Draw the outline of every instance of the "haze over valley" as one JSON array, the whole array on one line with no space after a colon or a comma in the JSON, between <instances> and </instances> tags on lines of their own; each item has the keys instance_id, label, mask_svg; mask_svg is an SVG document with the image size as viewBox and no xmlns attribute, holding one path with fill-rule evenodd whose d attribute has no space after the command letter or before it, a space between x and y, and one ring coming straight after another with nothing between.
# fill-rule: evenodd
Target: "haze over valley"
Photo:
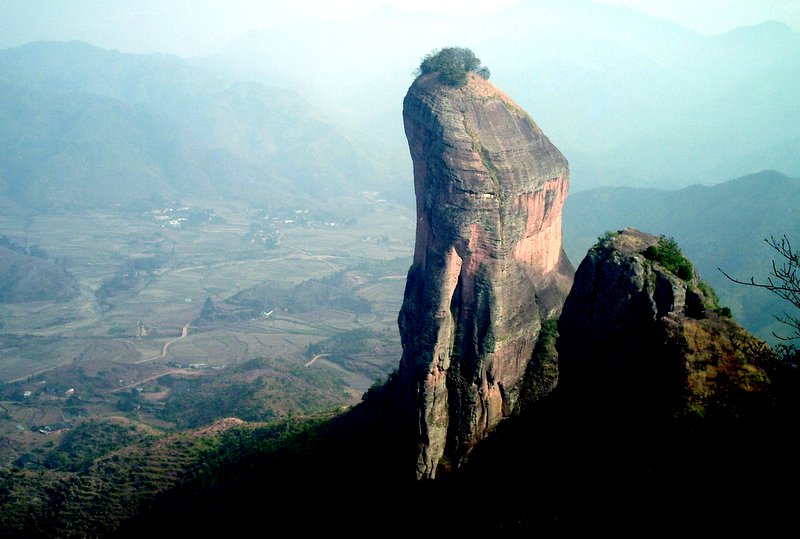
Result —
<instances>
[{"instance_id":1,"label":"haze over valley","mask_svg":"<svg viewBox=\"0 0 800 539\"><path fill-rule=\"evenodd\" d=\"M582 370L580 345L603 351L631 319L664 323L620 352L610 372L657 341L693 370L669 418L689 419L674 444L691 443L695 417L758 417L766 402L783 404L788 384L768 386L775 372L765 358L791 329L776 319L792 307L768 291L736 284L722 274L765 282L777 255L764 239L800 240L800 14L778 2L770 10L732 9L727 19L707 11L707 27L686 12L667 20L654 17L656 3L533 0L414 7L363 2L324 11L312 0L289 5L206 1L192 14L156 3L88 2L3 0L0 14L0 529L72 536L139 531L136 515L144 514L143 529L166 514L188 512L182 494L196 490L198 507L215 506L218 493L248 492L271 474L293 486L292 468L313 479L334 462L399 478L401 465L384 469L379 449L405 456L388 426L393 420L413 432L418 478L452 477L455 482L421 493L428 502L468 477L486 479L520 431L500 423L547 397L559 385L558 333L565 335L567 389L525 418L553 440L575 419L590 438L606 426L604 412L624 409L630 421L661 405L611 401L584 416L568 407L589 402L593 366ZM530 530L531 514L557 524L564 506L551 501L500 516L492 525ZM453 83L435 50L449 46L465 73ZM595 275L591 289L585 276L570 305L572 278L585 256ZM596 297L608 297L608 319L590 319ZM634 273L642 285L617 305L611 293L635 286ZM623 388L630 380L603 372L608 387ZM575 459L565 436L559 466ZM658 447L662 415L647 439ZM255 464L264 454L279 472ZM557 322L564 304L570 307L568 321ZM537 478L532 458L522 474ZM710 349L726 360L703 359ZM650 386L635 388L646 402Z\"/></svg>"}]
</instances>

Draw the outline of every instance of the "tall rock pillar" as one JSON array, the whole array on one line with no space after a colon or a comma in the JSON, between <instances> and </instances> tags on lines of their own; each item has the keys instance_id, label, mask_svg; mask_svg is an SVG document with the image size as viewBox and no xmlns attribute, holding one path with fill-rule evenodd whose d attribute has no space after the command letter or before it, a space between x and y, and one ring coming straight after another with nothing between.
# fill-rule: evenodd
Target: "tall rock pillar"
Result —
<instances>
[{"instance_id":1,"label":"tall rock pillar","mask_svg":"<svg viewBox=\"0 0 800 539\"><path fill-rule=\"evenodd\" d=\"M487 81L471 72L465 86L453 87L441 82L438 72L420 76L410 88L404 102L404 124L414 168L417 217L416 245L399 320L403 351L398 377L404 414L417 445L417 477L433 478L439 464L459 465L472 447L513 410L540 328L540 318L559 313L574 272L562 249L561 213L568 187L568 162L519 105Z\"/></svg>"}]
</instances>

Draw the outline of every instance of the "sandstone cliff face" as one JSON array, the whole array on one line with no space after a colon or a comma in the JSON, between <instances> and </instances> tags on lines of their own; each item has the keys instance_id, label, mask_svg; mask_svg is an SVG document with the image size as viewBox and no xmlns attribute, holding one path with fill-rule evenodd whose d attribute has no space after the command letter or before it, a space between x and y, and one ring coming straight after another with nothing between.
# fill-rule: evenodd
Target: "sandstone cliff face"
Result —
<instances>
[{"instance_id":1,"label":"sandstone cliff face","mask_svg":"<svg viewBox=\"0 0 800 539\"><path fill-rule=\"evenodd\" d=\"M472 73L464 87L454 88L440 83L435 73L417 78L404 100L404 123L414 167L418 219L414 260L409 273L399 323L404 352L398 375L404 409L417 445L417 477L432 478L442 458L457 466L473 446L515 407L522 379L539 333L541 317L556 315L570 286L573 270L561 248L561 211L568 187L568 162L522 109L490 83Z\"/></svg>"},{"instance_id":2,"label":"sandstone cliff face","mask_svg":"<svg viewBox=\"0 0 800 539\"><path fill-rule=\"evenodd\" d=\"M648 249L659 245L659 238L630 228L603 239L591 249L577 270L573 287L566 301L558 325L559 333L558 346L561 390L579 394L583 401L614 403L614 414L649 413L655 408L674 415L732 412L740 402L765 392L769 384L767 376L757 362L759 356L768 354L765 346L730 319L720 315L716 298L693 271L682 279L654 258Z\"/></svg>"}]
</instances>

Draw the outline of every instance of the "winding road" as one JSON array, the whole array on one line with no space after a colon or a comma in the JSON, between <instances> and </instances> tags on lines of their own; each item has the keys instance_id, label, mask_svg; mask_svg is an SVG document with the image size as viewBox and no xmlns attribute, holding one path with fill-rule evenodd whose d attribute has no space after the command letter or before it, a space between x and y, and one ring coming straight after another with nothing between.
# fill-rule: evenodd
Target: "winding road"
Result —
<instances>
[{"instance_id":1,"label":"winding road","mask_svg":"<svg viewBox=\"0 0 800 539\"><path fill-rule=\"evenodd\" d=\"M190 326L190 322L188 322L183 326L182 331L180 336L169 341L164 344L161 351L160 355L152 357L139 360L133 363L139 364L163 358L167 355L169 348L172 344L184 338L188 335L188 331Z\"/></svg>"},{"instance_id":2,"label":"winding road","mask_svg":"<svg viewBox=\"0 0 800 539\"><path fill-rule=\"evenodd\" d=\"M332 354L318 354L305 364L305 367L309 367L313 365L319 358L330 356Z\"/></svg>"}]
</instances>

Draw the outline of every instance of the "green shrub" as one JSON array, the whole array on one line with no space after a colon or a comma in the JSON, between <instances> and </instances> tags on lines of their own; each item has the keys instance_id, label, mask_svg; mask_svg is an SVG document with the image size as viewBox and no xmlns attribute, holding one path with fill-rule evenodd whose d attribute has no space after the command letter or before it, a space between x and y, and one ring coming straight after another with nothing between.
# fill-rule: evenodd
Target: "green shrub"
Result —
<instances>
[{"instance_id":1,"label":"green shrub","mask_svg":"<svg viewBox=\"0 0 800 539\"><path fill-rule=\"evenodd\" d=\"M725 306L726 307L721 307L715 310L716 314L723 317L727 318L731 318L733 317L731 309L729 307Z\"/></svg>"},{"instance_id":2,"label":"green shrub","mask_svg":"<svg viewBox=\"0 0 800 539\"><path fill-rule=\"evenodd\" d=\"M152 436L147 430L141 430L134 424L129 424L108 420L97 420L93 419L78 426L63 435L58 445L49 452L44 461L44 465L48 468L75 471L89 466L96 458L112 452L122 447L148 439Z\"/></svg>"},{"instance_id":3,"label":"green shrub","mask_svg":"<svg viewBox=\"0 0 800 539\"><path fill-rule=\"evenodd\" d=\"M606 230L603 234L597 238L598 242L605 245L612 240L620 235L620 232L614 231Z\"/></svg>"},{"instance_id":4,"label":"green shrub","mask_svg":"<svg viewBox=\"0 0 800 539\"><path fill-rule=\"evenodd\" d=\"M719 300L718 296L713 288L704 281L700 281L697 286L704 296L706 301L704 305L708 308L715 309L719 307Z\"/></svg>"},{"instance_id":5,"label":"green shrub","mask_svg":"<svg viewBox=\"0 0 800 539\"><path fill-rule=\"evenodd\" d=\"M491 74L488 68L481 65L480 61L469 48L449 47L433 51L424 57L417 71L417 76L435 72L439 73L443 81L452 86L458 87L466 84L467 73L473 72L487 80Z\"/></svg>"},{"instance_id":6,"label":"green shrub","mask_svg":"<svg viewBox=\"0 0 800 539\"><path fill-rule=\"evenodd\" d=\"M682 253L674 239L661 236L657 246L650 246L643 253L646 258L660 264L666 269L680 278L685 281L692 279L693 275L693 268L691 263Z\"/></svg>"}]
</instances>

